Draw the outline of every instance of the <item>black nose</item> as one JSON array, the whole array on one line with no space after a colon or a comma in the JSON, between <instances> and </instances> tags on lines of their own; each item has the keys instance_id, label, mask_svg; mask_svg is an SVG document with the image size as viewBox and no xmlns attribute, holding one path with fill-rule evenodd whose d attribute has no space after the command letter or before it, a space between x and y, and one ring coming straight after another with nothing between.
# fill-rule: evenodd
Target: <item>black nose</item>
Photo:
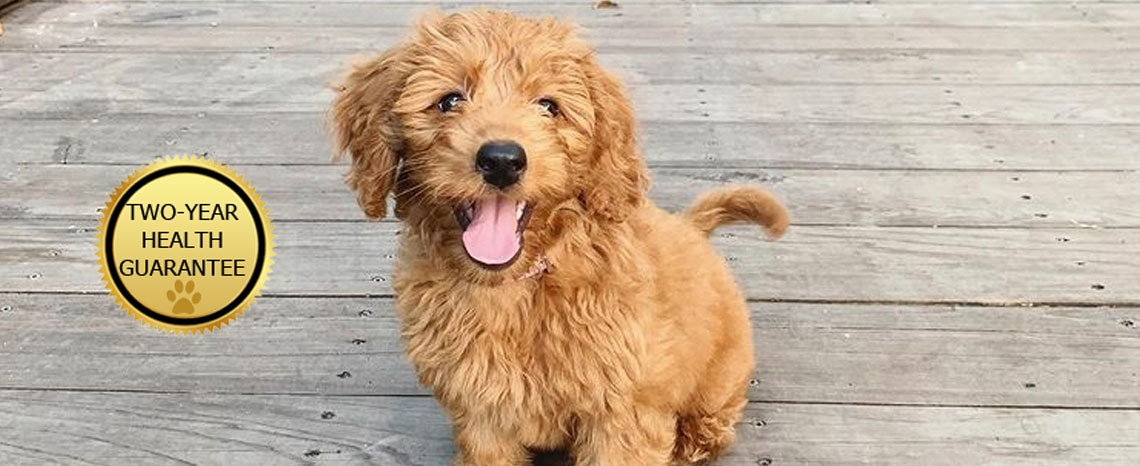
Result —
<instances>
[{"instance_id":1,"label":"black nose","mask_svg":"<svg viewBox=\"0 0 1140 466\"><path fill-rule=\"evenodd\" d=\"M516 183L526 168L526 157L525 150L515 142L509 141L493 141L484 144L477 153L476 160L476 168L486 182L500 188L505 188Z\"/></svg>"}]
</instances>

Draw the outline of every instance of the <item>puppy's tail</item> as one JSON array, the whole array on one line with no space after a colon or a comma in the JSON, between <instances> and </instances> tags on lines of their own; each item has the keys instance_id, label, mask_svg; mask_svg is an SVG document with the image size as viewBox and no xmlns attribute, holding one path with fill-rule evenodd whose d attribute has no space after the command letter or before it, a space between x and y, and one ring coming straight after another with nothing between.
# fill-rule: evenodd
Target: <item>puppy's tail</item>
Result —
<instances>
[{"instance_id":1,"label":"puppy's tail","mask_svg":"<svg viewBox=\"0 0 1140 466\"><path fill-rule=\"evenodd\" d=\"M786 209L777 197L766 190L752 186L735 186L715 189L702 194L682 215L701 231L707 235L720 226L731 222L754 222L765 228L769 236L774 239L783 235L789 224L789 217Z\"/></svg>"}]
</instances>

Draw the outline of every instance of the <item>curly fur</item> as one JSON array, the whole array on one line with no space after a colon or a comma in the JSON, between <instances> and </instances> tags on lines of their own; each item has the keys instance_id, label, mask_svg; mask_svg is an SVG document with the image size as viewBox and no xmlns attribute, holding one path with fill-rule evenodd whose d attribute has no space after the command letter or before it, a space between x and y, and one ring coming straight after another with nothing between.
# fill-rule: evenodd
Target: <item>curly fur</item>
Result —
<instances>
[{"instance_id":1,"label":"curly fur","mask_svg":"<svg viewBox=\"0 0 1140 466\"><path fill-rule=\"evenodd\" d=\"M700 199L685 215L672 215L647 202L648 176L636 144L633 111L620 82L600 67L591 48L577 38L571 25L550 19L525 19L504 12L475 11L423 18L409 39L380 56L354 65L343 82L331 114L341 151L352 155L348 181L368 217L383 218L393 190L396 216L404 222L394 281L406 349L422 383L431 389L454 423L458 465L515 465L528 463L531 450L568 449L580 465L663 465L675 460L693 462L710 459L730 445L754 362L746 306L728 270L707 241L708 232L725 221L748 220L762 223L777 237L787 225L787 214L775 198L756 187L717 191ZM519 260L502 270L489 270L473 263L464 253L453 208L459 203L495 193L473 170L473 155L482 142L511 139L526 148L529 166L521 181L503 193L534 206ZM434 104L449 92L461 92L468 98L455 112L439 113ZM544 114L536 99L553 98L561 110L558 115ZM525 273L538 262L550 263L545 275Z\"/></svg>"},{"instance_id":2,"label":"curly fur","mask_svg":"<svg viewBox=\"0 0 1140 466\"><path fill-rule=\"evenodd\" d=\"M789 218L786 210L775 196L759 187L749 186L737 186L717 189L702 194L684 213L690 222L699 230L708 235L718 227L728 223L739 222L752 222L765 226L771 238L779 238L787 230Z\"/></svg>"}]
</instances>

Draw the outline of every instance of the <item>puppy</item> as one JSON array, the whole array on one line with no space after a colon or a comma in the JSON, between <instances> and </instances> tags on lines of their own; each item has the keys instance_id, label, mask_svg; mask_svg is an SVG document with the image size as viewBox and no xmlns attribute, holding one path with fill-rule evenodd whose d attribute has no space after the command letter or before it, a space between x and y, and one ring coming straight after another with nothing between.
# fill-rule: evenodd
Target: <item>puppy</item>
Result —
<instances>
[{"instance_id":1,"label":"puppy","mask_svg":"<svg viewBox=\"0 0 1140 466\"><path fill-rule=\"evenodd\" d=\"M620 83L600 67L592 49L576 37L573 26L550 19L528 19L493 10L426 17L407 40L377 57L354 65L341 85L331 113L341 152L352 154L347 180L368 217L384 218L389 194L394 191L396 216L404 223L393 282L407 351L422 384L430 388L453 422L458 465L517 465L529 463L531 450L568 450L578 465L665 465L673 461L696 462L715 457L731 444L754 361L747 307L727 268L706 239L714 228L730 221L752 221L767 227L771 236L781 236L789 221L784 207L772 195L756 187L723 188L701 196L684 214L669 214L647 201L648 174L635 142L633 110Z\"/></svg>"}]
</instances>

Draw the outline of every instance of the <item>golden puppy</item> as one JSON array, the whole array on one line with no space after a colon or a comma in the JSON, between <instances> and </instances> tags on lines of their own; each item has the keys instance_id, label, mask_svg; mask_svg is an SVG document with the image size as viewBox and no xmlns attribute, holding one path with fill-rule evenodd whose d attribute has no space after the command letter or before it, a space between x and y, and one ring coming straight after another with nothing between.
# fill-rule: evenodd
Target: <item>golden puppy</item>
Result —
<instances>
[{"instance_id":1,"label":"golden puppy","mask_svg":"<svg viewBox=\"0 0 1140 466\"><path fill-rule=\"evenodd\" d=\"M731 444L754 361L746 305L722 259L713 250L706 237L717 225L736 220L758 221L777 237L787 228L787 213L778 200L759 188L722 189L702 196L684 215L669 214L646 201L648 175L635 143L633 111L620 83L600 68L591 47L576 38L573 26L550 19L524 19L505 12L475 11L423 19L409 39L379 56L352 67L331 110L341 151L353 156L348 181L368 217L383 218L390 191L395 191L395 213L404 223L394 281L407 351L422 383L430 388L453 421L458 465L517 465L529 462L531 450L568 449L578 465L666 465L672 460L695 462L716 456Z\"/></svg>"}]
</instances>

